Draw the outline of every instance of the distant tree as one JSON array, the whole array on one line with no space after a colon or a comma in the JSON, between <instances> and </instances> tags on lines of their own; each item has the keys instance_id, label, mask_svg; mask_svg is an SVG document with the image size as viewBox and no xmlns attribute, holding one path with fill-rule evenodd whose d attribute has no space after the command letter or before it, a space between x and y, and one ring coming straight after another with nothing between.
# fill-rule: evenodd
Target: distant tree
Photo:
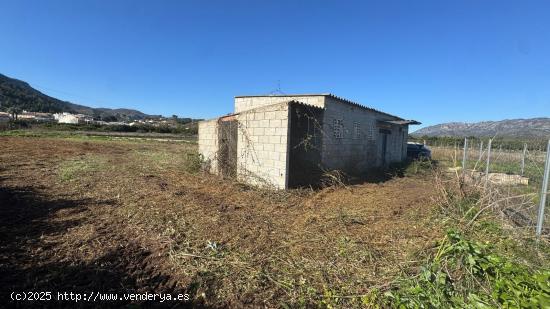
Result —
<instances>
[{"instance_id":1,"label":"distant tree","mask_svg":"<svg viewBox=\"0 0 550 309\"><path fill-rule=\"evenodd\" d=\"M103 119L101 117L101 112L97 110L93 110L93 116L92 114L93 120L99 120Z\"/></svg>"},{"instance_id":2,"label":"distant tree","mask_svg":"<svg viewBox=\"0 0 550 309\"><path fill-rule=\"evenodd\" d=\"M10 115L11 114L13 120L18 120L18 116L21 112L21 110L20 108L15 106L12 106L7 109L7 111Z\"/></svg>"},{"instance_id":3,"label":"distant tree","mask_svg":"<svg viewBox=\"0 0 550 309\"><path fill-rule=\"evenodd\" d=\"M178 122L182 124L186 124L192 122L192 119L190 118L180 118L179 117Z\"/></svg>"},{"instance_id":4,"label":"distant tree","mask_svg":"<svg viewBox=\"0 0 550 309\"><path fill-rule=\"evenodd\" d=\"M113 115L104 115L100 118L102 118L102 121L109 122L115 122L119 119Z\"/></svg>"},{"instance_id":5,"label":"distant tree","mask_svg":"<svg viewBox=\"0 0 550 309\"><path fill-rule=\"evenodd\" d=\"M174 114L173 113L172 118L175 120L179 119L178 118L178 116Z\"/></svg>"}]
</instances>

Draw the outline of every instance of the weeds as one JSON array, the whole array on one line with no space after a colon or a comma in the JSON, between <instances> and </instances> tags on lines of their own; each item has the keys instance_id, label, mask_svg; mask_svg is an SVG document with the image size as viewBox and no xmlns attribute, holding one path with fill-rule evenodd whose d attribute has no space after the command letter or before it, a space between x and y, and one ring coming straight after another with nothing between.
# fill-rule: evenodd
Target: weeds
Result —
<instances>
[{"instance_id":1,"label":"weeds","mask_svg":"<svg viewBox=\"0 0 550 309\"><path fill-rule=\"evenodd\" d=\"M73 181L77 179L77 178L86 174L98 171L104 164L104 160L98 157L90 156L80 159L75 159L66 161L59 166L58 171L59 178L63 181Z\"/></svg>"},{"instance_id":2,"label":"weeds","mask_svg":"<svg viewBox=\"0 0 550 309\"><path fill-rule=\"evenodd\" d=\"M324 187L328 187L345 188L348 181L349 176L347 175L343 172L339 170L324 170L322 175L321 178L321 186Z\"/></svg>"},{"instance_id":3,"label":"weeds","mask_svg":"<svg viewBox=\"0 0 550 309\"><path fill-rule=\"evenodd\" d=\"M74 140L107 141L141 142L150 140L155 141L159 141L182 142L190 144L196 144L196 137L187 135L175 134L152 133L126 132L92 131L51 130L29 129L0 130L0 137L16 137L39 138L62 138Z\"/></svg>"},{"instance_id":4,"label":"weeds","mask_svg":"<svg viewBox=\"0 0 550 309\"><path fill-rule=\"evenodd\" d=\"M198 153L192 152L190 153L186 153L186 159L184 162L184 170L187 172L192 173L194 174L199 172L203 169L204 163L204 159L202 155Z\"/></svg>"},{"instance_id":5,"label":"weeds","mask_svg":"<svg viewBox=\"0 0 550 309\"><path fill-rule=\"evenodd\" d=\"M466 183L460 175L444 175L440 169L435 169L433 175L436 193L433 197L440 210L433 218L449 230L443 240L435 247L436 251L429 254L426 262L418 266L419 271L408 270L380 300L386 306L405 308L487 308L491 307L518 308L545 308L550 306L550 270L547 257L550 253L547 242L536 244L529 238L525 238L518 228L512 225L506 214L507 210L520 208L533 198L519 191L510 198L510 192L496 187L485 190L476 183ZM413 170L408 174L415 174L418 167L414 162L408 167Z\"/></svg>"},{"instance_id":6,"label":"weeds","mask_svg":"<svg viewBox=\"0 0 550 309\"><path fill-rule=\"evenodd\" d=\"M459 232L449 231L439 246L436 253L427 264L423 266L419 275L402 280L396 290L388 292L385 295L392 305L405 308L446 307L468 307L485 308L493 306L511 308L541 308L550 306L550 270L532 270L525 266L510 261L492 251L490 246L465 239Z\"/></svg>"},{"instance_id":7,"label":"weeds","mask_svg":"<svg viewBox=\"0 0 550 309\"><path fill-rule=\"evenodd\" d=\"M426 175L432 172L434 165L433 167L433 162L430 160L414 160L405 165L404 170L404 174L409 176L421 174Z\"/></svg>"},{"instance_id":8,"label":"weeds","mask_svg":"<svg viewBox=\"0 0 550 309\"><path fill-rule=\"evenodd\" d=\"M195 174L199 172L203 169L204 163L203 157L197 152L184 147L184 151L175 153L171 151L156 150L148 149L135 151L135 155L141 159L139 160L144 160L148 161L146 165L150 167L153 166L159 170L170 170L183 171L191 174Z\"/></svg>"},{"instance_id":9,"label":"weeds","mask_svg":"<svg viewBox=\"0 0 550 309\"><path fill-rule=\"evenodd\" d=\"M150 251L151 255L121 253L121 261L131 257L128 267L146 285L165 285L171 292L174 284L186 291L197 304L212 307L367 308L406 307L541 306L545 305L548 257L541 241L538 250L533 243L522 242L509 232L497 207L493 206L476 216L488 203L485 195L441 173L434 174L435 180L425 177L433 167L424 162L413 163L403 176L380 183L361 183L353 186L279 191L260 189L205 174L193 174L200 160L193 145L162 143L140 143L102 142L91 147L81 142L48 139L10 138L11 151L1 153L4 173L25 186L30 179L40 177L42 170L21 168L12 162L59 162L50 157L73 159L62 163L58 172L68 179L82 178L83 187L64 182L55 183L43 182L52 198L69 194L86 210L82 215L83 225L50 235L52 250L36 251L40 258L54 258L78 264L89 250L76 257L84 244L94 244L95 256L106 254L106 248L127 246L131 242ZM92 207L97 200L120 195L115 207ZM63 222L74 212L60 211L51 214L56 221ZM73 156L91 149L96 156ZM156 273L146 273L144 265L149 265ZM93 265L110 271L113 266ZM455 230L443 238L447 229ZM96 246L97 234L103 236ZM163 284L159 278L169 278Z\"/></svg>"}]
</instances>

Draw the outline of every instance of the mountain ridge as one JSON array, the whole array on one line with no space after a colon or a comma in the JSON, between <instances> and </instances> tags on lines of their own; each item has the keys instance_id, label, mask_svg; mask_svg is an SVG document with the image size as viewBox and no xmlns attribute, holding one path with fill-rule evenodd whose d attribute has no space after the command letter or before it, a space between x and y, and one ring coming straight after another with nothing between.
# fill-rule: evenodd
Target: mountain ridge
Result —
<instances>
[{"instance_id":1,"label":"mountain ridge","mask_svg":"<svg viewBox=\"0 0 550 309\"><path fill-rule=\"evenodd\" d=\"M34 88L27 82L0 74L0 111L13 107L32 112L47 112L51 113L66 112L76 113L88 115L98 119L110 121L137 120L147 118L157 118L161 115L148 115L138 110L125 108L94 108L57 99L45 94Z\"/></svg>"},{"instance_id":2,"label":"mountain ridge","mask_svg":"<svg viewBox=\"0 0 550 309\"><path fill-rule=\"evenodd\" d=\"M445 136L452 137L462 137L466 136L483 137L490 137L495 136L517 138L533 138L550 137L550 118L546 117L537 117L535 118L528 118L508 119L496 121L485 121L469 123L467 122L449 122L426 127L411 133L412 136L418 136L441 137Z\"/></svg>"}]
</instances>

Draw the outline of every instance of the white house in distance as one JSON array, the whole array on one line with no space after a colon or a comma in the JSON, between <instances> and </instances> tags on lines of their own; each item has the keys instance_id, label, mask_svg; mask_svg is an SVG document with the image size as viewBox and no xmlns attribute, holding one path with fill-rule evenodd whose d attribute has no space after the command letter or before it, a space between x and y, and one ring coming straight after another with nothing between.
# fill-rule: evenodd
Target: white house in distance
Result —
<instances>
[{"instance_id":1,"label":"white house in distance","mask_svg":"<svg viewBox=\"0 0 550 309\"><path fill-rule=\"evenodd\" d=\"M50 122L54 120L54 118L51 113L36 112L32 112L24 111L16 117L20 119L32 120L40 122Z\"/></svg>"},{"instance_id":2,"label":"white house in distance","mask_svg":"<svg viewBox=\"0 0 550 309\"><path fill-rule=\"evenodd\" d=\"M20 120L24 120L42 122L49 122L54 120L54 118L51 113L35 112L29 112L24 110L20 113L16 115L16 118ZM12 115L9 113L4 112L0 112L0 122L6 122L12 119Z\"/></svg>"},{"instance_id":3,"label":"white house in distance","mask_svg":"<svg viewBox=\"0 0 550 309\"><path fill-rule=\"evenodd\" d=\"M329 94L295 94L297 95L235 96L235 108L233 114L206 121L199 122L199 151L209 165L211 172L227 176L235 176L241 181L256 185L263 185L281 189L304 186L317 183L324 171L339 170L349 174L364 174L377 167L382 167L394 162L399 162L406 159L408 130L408 125L421 123L413 120L408 120Z\"/></svg>"},{"instance_id":4,"label":"white house in distance","mask_svg":"<svg viewBox=\"0 0 550 309\"><path fill-rule=\"evenodd\" d=\"M74 124L83 123L92 123L93 121L92 117L86 115L80 114L75 114L64 112L60 113L54 114L54 118L56 119L58 123Z\"/></svg>"}]
</instances>

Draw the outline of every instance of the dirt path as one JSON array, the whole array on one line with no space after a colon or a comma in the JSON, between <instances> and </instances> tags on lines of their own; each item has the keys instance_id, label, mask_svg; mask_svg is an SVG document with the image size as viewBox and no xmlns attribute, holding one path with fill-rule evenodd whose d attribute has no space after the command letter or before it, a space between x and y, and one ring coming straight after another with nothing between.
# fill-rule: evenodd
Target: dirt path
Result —
<instances>
[{"instance_id":1,"label":"dirt path","mask_svg":"<svg viewBox=\"0 0 550 309\"><path fill-rule=\"evenodd\" d=\"M379 184L364 184L343 188L273 193L254 189L207 175L189 174L182 168L187 145L165 143L97 142L39 138L0 138L0 235L0 284L10 291L36 291L189 293L194 301L170 304L178 306L276 306L281 303L297 305L301 302L312 305L327 286L338 293L360 293L390 280L412 259L412 255L431 246L441 231L427 222L431 211L431 184L426 179L398 178ZM41 305L74 307L74 303L61 302ZM125 302L106 304L119 307ZM105 303L92 305L104 307Z\"/></svg>"}]
</instances>

